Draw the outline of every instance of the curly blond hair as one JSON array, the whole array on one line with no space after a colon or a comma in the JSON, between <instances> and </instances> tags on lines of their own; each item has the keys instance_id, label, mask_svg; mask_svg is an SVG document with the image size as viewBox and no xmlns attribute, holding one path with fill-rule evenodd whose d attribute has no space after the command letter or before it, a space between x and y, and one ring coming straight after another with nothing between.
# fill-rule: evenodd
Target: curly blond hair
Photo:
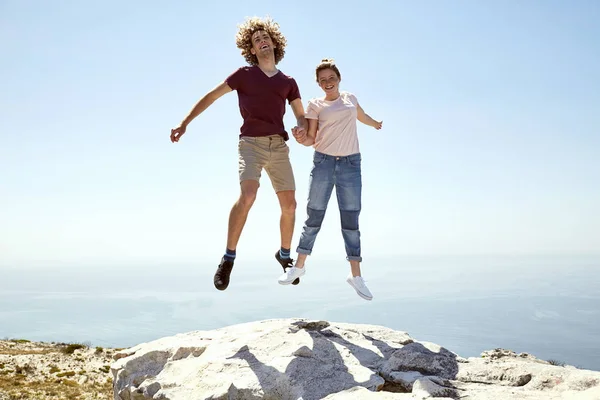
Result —
<instances>
[{"instance_id":1,"label":"curly blond hair","mask_svg":"<svg viewBox=\"0 0 600 400\"><path fill-rule=\"evenodd\" d=\"M256 32L262 30L268 33L275 47L274 52L275 64L278 64L283 58L285 54L285 48L287 44L287 40L279 30L279 25L268 16L263 19L258 17L248 17L243 23L238 25L238 31L236 35L236 46L241 49L241 53L249 65L258 65L258 60L256 55L252 54L252 35Z\"/></svg>"}]
</instances>

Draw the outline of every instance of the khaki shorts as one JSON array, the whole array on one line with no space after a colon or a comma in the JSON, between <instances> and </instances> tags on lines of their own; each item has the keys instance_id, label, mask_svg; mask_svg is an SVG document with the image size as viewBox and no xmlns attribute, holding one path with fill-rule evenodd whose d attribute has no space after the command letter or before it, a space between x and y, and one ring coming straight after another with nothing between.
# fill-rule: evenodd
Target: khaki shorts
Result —
<instances>
[{"instance_id":1,"label":"khaki shorts","mask_svg":"<svg viewBox=\"0 0 600 400\"><path fill-rule=\"evenodd\" d=\"M252 137L242 136L239 141L238 147L239 161L239 181L252 180L260 181L261 173L262 169L265 169L270 179L275 192L290 190L295 190L295 181L289 157L289 148L281 135L273 135L264 137Z\"/></svg>"}]
</instances>

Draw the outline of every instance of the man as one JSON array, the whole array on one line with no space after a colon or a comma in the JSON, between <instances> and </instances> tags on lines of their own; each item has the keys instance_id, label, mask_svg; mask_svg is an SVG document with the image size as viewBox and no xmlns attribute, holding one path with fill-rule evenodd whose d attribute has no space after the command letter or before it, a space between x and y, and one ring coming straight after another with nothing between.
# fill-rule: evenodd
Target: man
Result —
<instances>
[{"instance_id":1,"label":"man","mask_svg":"<svg viewBox=\"0 0 600 400\"><path fill-rule=\"evenodd\" d=\"M269 18L261 19L253 16L240 25L236 37L236 44L249 65L239 68L203 97L198 102L179 126L171 130L171 142L178 142L191 121L204 111L221 96L234 90L238 93L240 112L243 118L239 140L239 165L240 195L230 211L226 250L214 276L214 285L219 291L228 288L236 254L236 248L249 212L256 198L262 169L266 171L279 200L281 211L280 225L281 247L275 256L283 269L292 267L290 250L295 220L295 181L289 157L289 149L286 142L289 138L283 123L286 99L290 105L297 120L297 126L293 128L294 134L302 135L308 128L297 82L277 69L277 64L283 59L287 42L279 29L279 25ZM297 278L293 283L300 283Z\"/></svg>"}]
</instances>

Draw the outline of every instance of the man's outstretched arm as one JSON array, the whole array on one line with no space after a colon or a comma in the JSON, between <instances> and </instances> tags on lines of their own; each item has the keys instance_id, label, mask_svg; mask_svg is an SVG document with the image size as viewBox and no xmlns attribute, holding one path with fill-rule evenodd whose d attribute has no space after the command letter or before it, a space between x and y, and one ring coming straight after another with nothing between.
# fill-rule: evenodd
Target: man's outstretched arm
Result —
<instances>
[{"instance_id":1,"label":"man's outstretched arm","mask_svg":"<svg viewBox=\"0 0 600 400\"><path fill-rule=\"evenodd\" d=\"M223 82L215 87L199 100L198 102L180 124L179 126L171 130L171 142L178 142L182 135L185 133L187 126L194 119L203 112L215 101L225 94L231 92L232 88L225 82Z\"/></svg>"}]
</instances>

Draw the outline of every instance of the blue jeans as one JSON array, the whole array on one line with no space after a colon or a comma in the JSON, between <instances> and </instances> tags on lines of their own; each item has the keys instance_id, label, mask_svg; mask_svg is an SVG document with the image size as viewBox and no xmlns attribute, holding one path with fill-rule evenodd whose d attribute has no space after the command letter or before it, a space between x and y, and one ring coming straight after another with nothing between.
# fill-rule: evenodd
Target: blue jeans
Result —
<instances>
[{"instance_id":1,"label":"blue jeans","mask_svg":"<svg viewBox=\"0 0 600 400\"><path fill-rule=\"evenodd\" d=\"M303 228L298 247L296 251L301 254L311 254L316 237L321 228L329 200L335 185L341 220L341 229L345 244L347 260L362 261L361 253L359 223L359 216L361 209L361 192L362 188L361 165L361 157L360 153L342 157L332 156L315 151L313 159L313 166L310 176L309 193L307 209L308 216Z\"/></svg>"}]
</instances>

